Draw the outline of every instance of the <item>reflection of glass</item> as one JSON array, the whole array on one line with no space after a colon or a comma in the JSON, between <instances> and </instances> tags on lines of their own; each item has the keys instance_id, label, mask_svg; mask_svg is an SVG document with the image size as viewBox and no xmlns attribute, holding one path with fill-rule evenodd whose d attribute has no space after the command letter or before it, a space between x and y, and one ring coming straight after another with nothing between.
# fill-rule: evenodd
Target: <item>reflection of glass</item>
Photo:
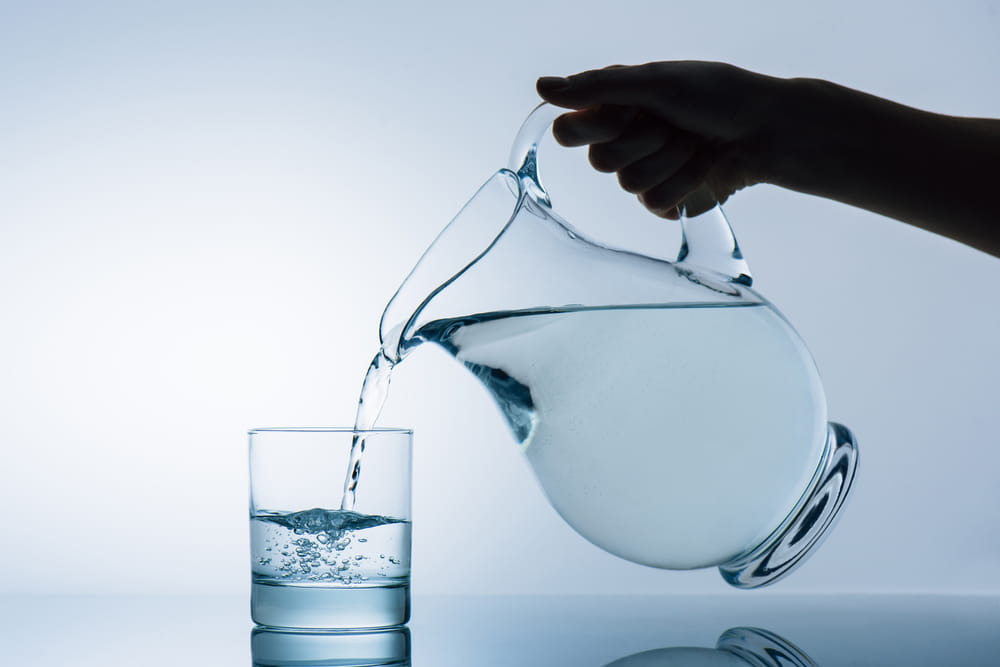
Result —
<instances>
[{"instance_id":1,"label":"reflection of glass","mask_svg":"<svg viewBox=\"0 0 1000 667\"><path fill-rule=\"evenodd\" d=\"M375 631L343 631L333 632L281 630L257 627L251 633L251 648L254 667L349 667L410 666L410 634L407 628L401 627Z\"/></svg>"},{"instance_id":2,"label":"reflection of glass","mask_svg":"<svg viewBox=\"0 0 1000 667\"><path fill-rule=\"evenodd\" d=\"M728 630L720 636L715 649L695 647L670 647L633 654L610 663L606 667L806 667L818 667L802 650L776 634L762 629L740 627Z\"/></svg>"},{"instance_id":3,"label":"reflection of glass","mask_svg":"<svg viewBox=\"0 0 1000 667\"><path fill-rule=\"evenodd\" d=\"M361 432L346 428L290 429L258 429L250 432L252 591L251 611L254 622L271 627L323 629L381 628L405 623L409 617L409 590L411 539L410 504L411 430L381 429ZM351 508L342 508L342 481L350 463L354 439L362 433L365 441L363 476Z\"/></svg>"}]
</instances>

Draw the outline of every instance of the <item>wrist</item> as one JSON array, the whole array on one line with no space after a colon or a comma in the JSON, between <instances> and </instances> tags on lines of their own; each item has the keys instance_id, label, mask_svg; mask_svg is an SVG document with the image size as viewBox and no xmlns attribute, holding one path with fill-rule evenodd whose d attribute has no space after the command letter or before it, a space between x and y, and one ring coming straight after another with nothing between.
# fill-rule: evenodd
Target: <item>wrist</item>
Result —
<instances>
[{"instance_id":1,"label":"wrist","mask_svg":"<svg viewBox=\"0 0 1000 667\"><path fill-rule=\"evenodd\" d=\"M760 181L800 191L809 191L818 177L817 168L823 161L831 156L834 147L839 141L834 135L837 123L832 120L845 111L838 109L843 103L840 87L823 80L805 78L773 79L756 144L757 166Z\"/></svg>"}]
</instances>

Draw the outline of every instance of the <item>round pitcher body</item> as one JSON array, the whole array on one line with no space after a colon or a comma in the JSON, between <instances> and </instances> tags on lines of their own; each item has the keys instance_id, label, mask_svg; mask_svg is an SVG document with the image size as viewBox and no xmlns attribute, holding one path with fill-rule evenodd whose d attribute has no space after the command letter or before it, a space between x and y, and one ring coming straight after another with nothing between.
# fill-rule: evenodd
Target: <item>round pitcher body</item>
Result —
<instances>
[{"instance_id":1,"label":"round pitcher body","mask_svg":"<svg viewBox=\"0 0 1000 667\"><path fill-rule=\"evenodd\" d=\"M594 308L500 314L465 321L442 340L446 348L478 376L500 406L552 505L577 532L601 548L632 561L661 568L688 569L727 563L762 543L792 512L817 473L826 440L826 403L815 365L796 333L768 303L752 303Z\"/></svg>"}]
</instances>

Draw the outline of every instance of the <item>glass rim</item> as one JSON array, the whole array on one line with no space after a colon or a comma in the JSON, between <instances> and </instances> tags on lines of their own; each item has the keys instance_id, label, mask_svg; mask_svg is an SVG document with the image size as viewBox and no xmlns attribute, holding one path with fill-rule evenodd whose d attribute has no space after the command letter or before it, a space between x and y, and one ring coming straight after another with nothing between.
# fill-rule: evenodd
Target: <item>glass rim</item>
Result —
<instances>
[{"instance_id":1,"label":"glass rim","mask_svg":"<svg viewBox=\"0 0 1000 667\"><path fill-rule=\"evenodd\" d=\"M413 429L392 427L375 427L368 429L356 429L352 427L261 427L249 429L248 434L252 435L258 433L291 432L320 433L341 433L374 434L404 434L413 435Z\"/></svg>"}]
</instances>

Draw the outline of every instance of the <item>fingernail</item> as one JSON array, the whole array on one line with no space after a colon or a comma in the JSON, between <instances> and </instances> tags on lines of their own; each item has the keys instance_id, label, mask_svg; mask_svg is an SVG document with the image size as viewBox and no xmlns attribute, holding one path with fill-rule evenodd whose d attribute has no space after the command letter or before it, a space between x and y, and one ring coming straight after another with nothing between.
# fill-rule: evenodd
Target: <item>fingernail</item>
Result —
<instances>
[{"instance_id":1,"label":"fingernail","mask_svg":"<svg viewBox=\"0 0 1000 667\"><path fill-rule=\"evenodd\" d=\"M537 84L539 89L545 89L546 91L555 92L563 90L569 87L570 83L569 79L562 77L546 76L538 79L538 83Z\"/></svg>"}]
</instances>

